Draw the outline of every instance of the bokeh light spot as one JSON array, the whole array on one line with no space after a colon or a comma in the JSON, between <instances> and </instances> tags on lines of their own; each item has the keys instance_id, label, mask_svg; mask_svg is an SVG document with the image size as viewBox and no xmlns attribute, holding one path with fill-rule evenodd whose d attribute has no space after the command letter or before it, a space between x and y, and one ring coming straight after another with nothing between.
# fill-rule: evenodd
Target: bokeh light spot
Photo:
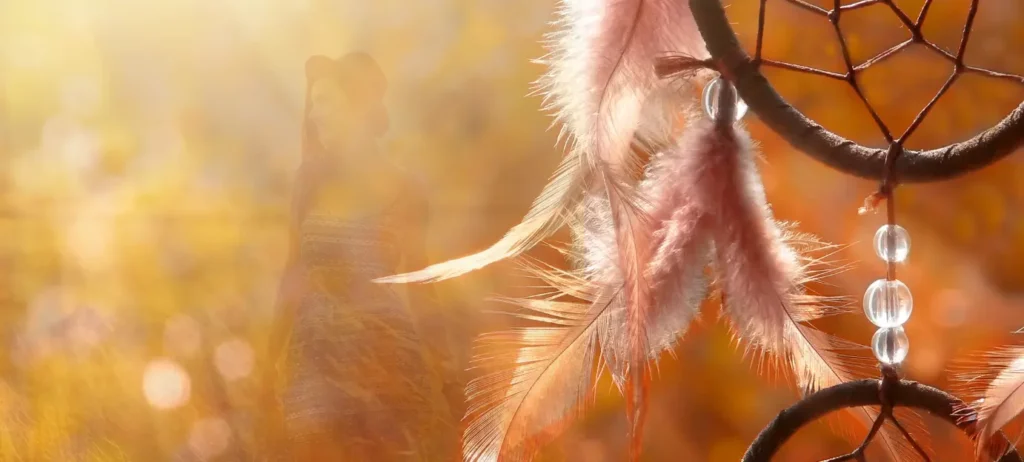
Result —
<instances>
[{"instance_id":1,"label":"bokeh light spot","mask_svg":"<svg viewBox=\"0 0 1024 462\"><path fill-rule=\"evenodd\" d=\"M177 363L168 359L157 359L152 361L146 366L143 376L143 389L146 399L152 407L159 409L174 409L187 403L190 397L191 389L190 377L185 369Z\"/></svg>"},{"instance_id":2,"label":"bokeh light spot","mask_svg":"<svg viewBox=\"0 0 1024 462\"><path fill-rule=\"evenodd\" d=\"M238 338L233 338L222 343L215 349L215 364L217 369L224 378L229 381L241 379L247 377L253 370L255 359L254 352L249 343L242 339Z\"/></svg>"},{"instance_id":3,"label":"bokeh light spot","mask_svg":"<svg viewBox=\"0 0 1024 462\"><path fill-rule=\"evenodd\" d=\"M210 460L225 452L229 445L232 432L228 423L223 418L204 418L194 423L188 439L188 444L195 456L202 460Z\"/></svg>"}]
</instances>

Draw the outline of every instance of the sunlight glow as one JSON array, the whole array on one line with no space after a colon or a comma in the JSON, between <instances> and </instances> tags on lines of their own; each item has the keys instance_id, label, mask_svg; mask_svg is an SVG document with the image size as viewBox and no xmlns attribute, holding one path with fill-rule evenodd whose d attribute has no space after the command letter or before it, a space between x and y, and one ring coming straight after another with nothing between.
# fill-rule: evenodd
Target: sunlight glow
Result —
<instances>
[{"instance_id":1,"label":"sunlight glow","mask_svg":"<svg viewBox=\"0 0 1024 462\"><path fill-rule=\"evenodd\" d=\"M174 409L187 403L191 393L191 384L189 375L181 365L168 359L157 359L150 362L145 369L143 379L143 390L146 398L150 405L158 409Z\"/></svg>"},{"instance_id":2,"label":"sunlight glow","mask_svg":"<svg viewBox=\"0 0 1024 462\"><path fill-rule=\"evenodd\" d=\"M1011 362L1006 371L1013 373L1020 373L1024 372L1024 357L1020 357Z\"/></svg>"}]
</instances>

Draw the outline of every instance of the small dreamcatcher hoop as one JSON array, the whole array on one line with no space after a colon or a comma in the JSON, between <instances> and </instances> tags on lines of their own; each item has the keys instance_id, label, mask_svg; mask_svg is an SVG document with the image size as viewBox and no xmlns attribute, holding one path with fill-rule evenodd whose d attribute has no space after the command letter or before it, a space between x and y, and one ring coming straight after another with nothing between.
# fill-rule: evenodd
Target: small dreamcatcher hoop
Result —
<instances>
[{"instance_id":1,"label":"small dreamcatcher hoop","mask_svg":"<svg viewBox=\"0 0 1024 462\"><path fill-rule=\"evenodd\" d=\"M888 267L886 276L870 285L864 298L865 314L879 328L872 340L872 349L881 364L882 378L843 383L811 394L779 414L757 437L743 457L744 462L770 461L785 441L804 426L832 411L860 406L879 406L881 410L862 444L852 452L829 460L865 460L864 451L886 420L891 421L919 456L928 461L929 457L892 413L895 407L919 409L954 425L973 439L977 436L977 414L965 402L942 390L899 378L898 366L906 356L910 344L901 326L909 319L913 307L909 288L896 278L896 265L904 261L909 251L909 234L897 225L893 193L898 182L924 182L948 179L984 167L1010 154L1024 143L1024 101L1000 122L971 139L936 149L924 151L905 150L903 145L942 96L962 74L971 73L1024 84L1024 77L966 65L963 59L980 0L972 0L957 53L950 53L925 38L922 28L932 1L926 0L916 19L911 19L891 0L863 0L845 5L836 0L829 11L801 0L783 0L829 20L838 38L846 69L843 74L768 59L762 56L767 0L761 0L754 56L749 56L741 47L719 0L689 0L694 19L711 55L711 63L735 89L745 106L758 115L762 122L796 148L839 171L864 178L881 180L880 188L865 204L869 210L885 199L888 222L874 235L875 250ZM858 73L885 60L914 44L922 45L953 64L953 71L936 94L922 109L903 133L895 137L864 96L857 80ZM869 148L842 137L813 122L783 99L761 73L762 66L781 68L847 82L865 106L888 144L886 149ZM912 37L859 64L853 64L839 23L845 12L876 4L888 6L910 32ZM1001 432L988 447L990 458L1003 462L1024 460ZM710 85L723 85L719 79Z\"/></svg>"}]
</instances>

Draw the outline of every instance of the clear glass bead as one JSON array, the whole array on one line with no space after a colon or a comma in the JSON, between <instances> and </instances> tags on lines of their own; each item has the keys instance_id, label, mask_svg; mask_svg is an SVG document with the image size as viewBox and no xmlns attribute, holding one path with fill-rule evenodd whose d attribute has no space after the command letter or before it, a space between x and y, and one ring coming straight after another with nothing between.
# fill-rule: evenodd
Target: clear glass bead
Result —
<instances>
[{"instance_id":1,"label":"clear glass bead","mask_svg":"<svg viewBox=\"0 0 1024 462\"><path fill-rule=\"evenodd\" d=\"M913 299L909 289L902 281L894 280L879 279L872 283L865 292L863 303L865 314L872 323L881 328L897 327L903 325L910 317L913 307Z\"/></svg>"},{"instance_id":2,"label":"clear glass bead","mask_svg":"<svg viewBox=\"0 0 1024 462\"><path fill-rule=\"evenodd\" d=\"M702 105L705 112L711 119L714 119L718 111L718 100L717 95L720 86L728 83L720 77L713 80L706 85L703 91L702 98ZM746 103L736 94L736 108L735 119L738 121L747 113L748 107Z\"/></svg>"},{"instance_id":3,"label":"clear glass bead","mask_svg":"<svg viewBox=\"0 0 1024 462\"><path fill-rule=\"evenodd\" d=\"M883 261L896 263L900 263L905 261L909 253L910 247L910 240L908 232L902 227L898 225L889 225L887 224L879 228L874 237L874 246L876 253ZM890 239L892 243L890 247Z\"/></svg>"},{"instance_id":4,"label":"clear glass bead","mask_svg":"<svg viewBox=\"0 0 1024 462\"><path fill-rule=\"evenodd\" d=\"M907 356L909 349L909 340L902 326L893 328L883 328L876 331L872 338L872 349L875 356L881 363L889 365L895 365L901 363Z\"/></svg>"}]
</instances>

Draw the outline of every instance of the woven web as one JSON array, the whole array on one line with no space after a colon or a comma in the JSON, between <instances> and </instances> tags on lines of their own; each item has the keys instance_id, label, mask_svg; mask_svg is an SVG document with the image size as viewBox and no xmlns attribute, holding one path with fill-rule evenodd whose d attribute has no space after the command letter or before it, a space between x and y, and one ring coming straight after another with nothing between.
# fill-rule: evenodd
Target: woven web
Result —
<instances>
[{"instance_id":1,"label":"woven web","mask_svg":"<svg viewBox=\"0 0 1024 462\"><path fill-rule=\"evenodd\" d=\"M807 66L778 61L765 58L762 51L765 28L765 14L768 0L760 0L757 35L753 63L758 66L767 66L820 76L845 82L851 87L868 112L889 146L886 158L886 170L880 191L877 195L886 199L888 223L895 224L895 209L892 195L895 179L891 178L895 158L902 153L905 141L912 135L939 100L963 74L971 73L997 79L1002 79L1024 85L1024 76L967 65L965 61L965 54L971 35L980 0L971 0L965 23L956 53L950 53L926 38L923 29L932 0L925 0L915 19L911 19L893 0L863 0L845 5L839 0L833 0L832 9L826 9L802 0L781 0L813 13L830 22L837 38L846 72L839 73ZM858 80L858 75L871 67L883 62L916 44L921 45L953 64L952 71L937 92L919 112L905 130L897 137L879 116L878 112L866 98ZM853 63L841 25L844 13L877 4L886 5L910 33L911 37L858 64ZM875 437L886 420L891 421L917 454L925 461L930 461L929 456L897 419L891 407L884 406L861 445L852 452L832 458L827 461L865 461L865 449ZM889 263L887 267L887 279L895 279L895 265ZM899 380L894 377L886 377L887 380Z\"/></svg>"},{"instance_id":2,"label":"woven web","mask_svg":"<svg viewBox=\"0 0 1024 462\"><path fill-rule=\"evenodd\" d=\"M801 0L782 0L827 19L831 23L838 40L846 72L839 73L811 67L763 58L762 49L765 26L765 15L767 0L760 0L760 4L754 64L779 68L816 75L845 82L850 85L869 113L893 152L899 152L905 142L914 132L937 102L962 74L971 73L1015 82L1024 86L1024 76L967 65L964 61L966 49L971 35L980 0L971 0L965 24L956 54L947 51L925 37L923 29L932 0L925 0L915 19L911 19L893 0L862 0L843 6L840 0L834 0L832 9L828 10ZM953 64L952 72L930 101L923 107L903 133L896 137L879 116L877 111L865 97L857 78L860 73L894 56L916 44L921 45ZM858 64L853 62L840 24L844 13L877 4L886 5L911 34L910 38Z\"/></svg>"}]
</instances>

